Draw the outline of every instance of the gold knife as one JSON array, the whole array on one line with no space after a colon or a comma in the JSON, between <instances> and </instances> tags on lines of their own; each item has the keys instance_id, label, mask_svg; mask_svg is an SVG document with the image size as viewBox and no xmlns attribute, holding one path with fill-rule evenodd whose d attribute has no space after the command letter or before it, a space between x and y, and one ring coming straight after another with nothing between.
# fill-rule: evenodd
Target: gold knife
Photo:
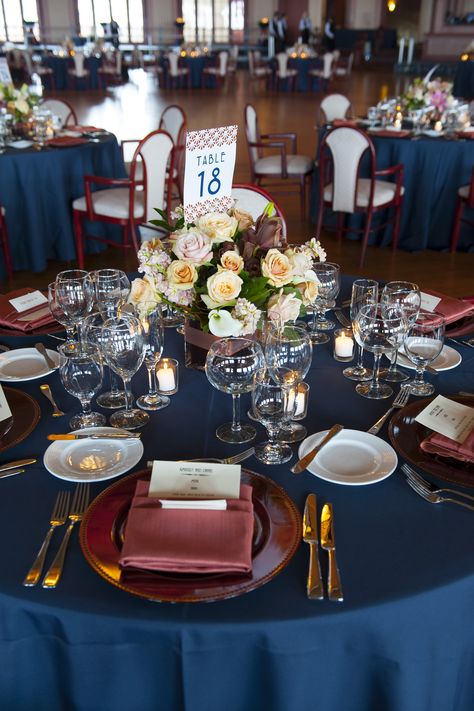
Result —
<instances>
[{"instance_id":1,"label":"gold knife","mask_svg":"<svg viewBox=\"0 0 474 711\"><path fill-rule=\"evenodd\" d=\"M328 598L332 601L342 602L344 600L343 595L339 571L337 566L335 545L332 504L325 503L321 513L321 547L328 551L329 560L328 581Z\"/></svg>"},{"instance_id":2,"label":"gold knife","mask_svg":"<svg viewBox=\"0 0 474 711\"><path fill-rule=\"evenodd\" d=\"M122 432L111 433L111 432L106 434L82 433L56 434L49 434L47 437L48 440L57 441L67 441L85 439L139 439L142 433Z\"/></svg>"},{"instance_id":3,"label":"gold knife","mask_svg":"<svg viewBox=\"0 0 474 711\"><path fill-rule=\"evenodd\" d=\"M27 459L17 460L0 465L0 473L15 469L36 463L37 459L35 458L29 458Z\"/></svg>"},{"instance_id":4,"label":"gold knife","mask_svg":"<svg viewBox=\"0 0 474 711\"><path fill-rule=\"evenodd\" d=\"M343 425L335 424L331 428L321 442L300 459L290 470L292 473L297 474L303 471L311 463L323 446L339 432L343 429Z\"/></svg>"},{"instance_id":5,"label":"gold knife","mask_svg":"<svg viewBox=\"0 0 474 711\"><path fill-rule=\"evenodd\" d=\"M324 599L324 593L318 554L317 506L316 494L309 494L306 500L303 517L303 540L310 545L310 558L307 582L307 597L310 599L316 599L320 600Z\"/></svg>"}]
</instances>

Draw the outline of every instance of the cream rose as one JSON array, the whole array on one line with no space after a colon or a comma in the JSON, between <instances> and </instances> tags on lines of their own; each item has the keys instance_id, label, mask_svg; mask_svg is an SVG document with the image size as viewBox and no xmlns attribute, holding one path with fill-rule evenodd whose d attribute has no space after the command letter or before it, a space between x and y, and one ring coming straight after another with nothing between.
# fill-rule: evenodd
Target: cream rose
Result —
<instances>
[{"instance_id":1,"label":"cream rose","mask_svg":"<svg viewBox=\"0 0 474 711\"><path fill-rule=\"evenodd\" d=\"M176 289L181 290L191 289L198 278L198 273L194 264L181 260L175 260L168 266L166 274L169 284Z\"/></svg>"},{"instance_id":2,"label":"cream rose","mask_svg":"<svg viewBox=\"0 0 474 711\"><path fill-rule=\"evenodd\" d=\"M160 300L151 284L146 277L144 278L137 278L132 281L128 300L130 304L137 305L144 303L158 303Z\"/></svg>"},{"instance_id":3,"label":"cream rose","mask_svg":"<svg viewBox=\"0 0 474 711\"><path fill-rule=\"evenodd\" d=\"M298 290L301 294L303 303L306 306L312 305L317 297L318 293L318 284L314 281L304 281L295 285Z\"/></svg>"},{"instance_id":4,"label":"cream rose","mask_svg":"<svg viewBox=\"0 0 474 711\"><path fill-rule=\"evenodd\" d=\"M223 268L238 274L244 267L244 261L242 257L235 251L229 250L223 254L220 261Z\"/></svg>"},{"instance_id":5,"label":"cream rose","mask_svg":"<svg viewBox=\"0 0 474 711\"><path fill-rule=\"evenodd\" d=\"M269 299L267 307L267 316L272 321L282 324L288 321L292 321L297 319L299 315L301 305L301 301L293 294L285 294L280 290L279 294L275 294Z\"/></svg>"},{"instance_id":6,"label":"cream rose","mask_svg":"<svg viewBox=\"0 0 474 711\"><path fill-rule=\"evenodd\" d=\"M238 222L238 230L241 231L246 230L254 224L254 220L251 214L243 210L236 208L234 208L232 212L233 216Z\"/></svg>"},{"instance_id":7,"label":"cream rose","mask_svg":"<svg viewBox=\"0 0 474 711\"><path fill-rule=\"evenodd\" d=\"M196 222L196 227L210 238L214 244L229 240L234 236L238 226L238 222L236 218L225 213L212 212L204 215L198 218Z\"/></svg>"},{"instance_id":8,"label":"cream rose","mask_svg":"<svg viewBox=\"0 0 474 711\"><path fill-rule=\"evenodd\" d=\"M30 108L27 102L24 98L20 97L15 100L14 104L17 111L23 114L28 114L30 110Z\"/></svg>"},{"instance_id":9,"label":"cream rose","mask_svg":"<svg viewBox=\"0 0 474 711\"><path fill-rule=\"evenodd\" d=\"M295 283L296 277L302 277L307 270L311 268L313 262L310 251L303 247L291 247L285 250L284 254L288 259L291 266Z\"/></svg>"},{"instance_id":10,"label":"cream rose","mask_svg":"<svg viewBox=\"0 0 474 711\"><path fill-rule=\"evenodd\" d=\"M218 305L224 304L236 299L239 295L242 287L243 281L238 275L231 271L227 270L222 270L209 277L207 281L207 290L210 301ZM208 301L203 296L204 302Z\"/></svg>"},{"instance_id":11,"label":"cream rose","mask_svg":"<svg viewBox=\"0 0 474 711\"><path fill-rule=\"evenodd\" d=\"M270 284L276 287L281 287L291 282L293 277L293 271L289 259L277 249L274 248L269 250L266 256L262 261L261 266L262 275L267 278Z\"/></svg>"},{"instance_id":12,"label":"cream rose","mask_svg":"<svg viewBox=\"0 0 474 711\"><path fill-rule=\"evenodd\" d=\"M195 264L204 264L212 259L212 243L210 238L205 234L199 231L192 230L178 236L173 247L173 251L178 258L187 262L191 262Z\"/></svg>"}]
</instances>

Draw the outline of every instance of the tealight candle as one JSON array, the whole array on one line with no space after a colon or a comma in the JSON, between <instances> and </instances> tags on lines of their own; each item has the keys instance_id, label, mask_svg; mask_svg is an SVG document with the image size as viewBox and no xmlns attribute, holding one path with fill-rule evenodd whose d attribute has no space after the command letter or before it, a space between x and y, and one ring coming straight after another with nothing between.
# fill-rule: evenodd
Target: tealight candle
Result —
<instances>
[{"instance_id":1,"label":"tealight candle","mask_svg":"<svg viewBox=\"0 0 474 711\"><path fill-rule=\"evenodd\" d=\"M334 333L334 357L336 360L346 362L352 360L354 348L354 342L351 330L338 329Z\"/></svg>"},{"instance_id":2,"label":"tealight candle","mask_svg":"<svg viewBox=\"0 0 474 711\"><path fill-rule=\"evenodd\" d=\"M178 386L178 363L175 359L169 358L163 358L158 362L157 370L158 392L169 395L177 392Z\"/></svg>"},{"instance_id":3,"label":"tealight candle","mask_svg":"<svg viewBox=\"0 0 474 711\"><path fill-rule=\"evenodd\" d=\"M397 118L394 122L394 126L396 129L400 129L401 127L401 120Z\"/></svg>"},{"instance_id":4,"label":"tealight candle","mask_svg":"<svg viewBox=\"0 0 474 711\"><path fill-rule=\"evenodd\" d=\"M306 382L301 382L293 389L289 396L288 404L288 408L292 409L296 401L295 410L291 420L300 420L306 418L308 403L309 386Z\"/></svg>"},{"instance_id":5,"label":"tealight candle","mask_svg":"<svg viewBox=\"0 0 474 711\"><path fill-rule=\"evenodd\" d=\"M434 126L434 130L438 132L441 132L442 130L442 122L440 121L436 121Z\"/></svg>"}]
</instances>

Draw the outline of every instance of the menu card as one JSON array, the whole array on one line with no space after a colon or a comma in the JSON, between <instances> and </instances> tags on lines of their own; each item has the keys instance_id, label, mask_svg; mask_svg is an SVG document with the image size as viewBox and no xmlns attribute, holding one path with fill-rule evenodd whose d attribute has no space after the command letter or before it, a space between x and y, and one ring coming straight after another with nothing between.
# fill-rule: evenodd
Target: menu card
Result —
<instances>
[{"instance_id":1,"label":"menu card","mask_svg":"<svg viewBox=\"0 0 474 711\"><path fill-rule=\"evenodd\" d=\"M12 415L9 405L2 387L0 384L0 421L3 421L13 416Z\"/></svg>"},{"instance_id":2,"label":"menu card","mask_svg":"<svg viewBox=\"0 0 474 711\"><path fill-rule=\"evenodd\" d=\"M48 303L48 299L40 291L36 290L14 298L9 300L10 303L18 313L21 313Z\"/></svg>"},{"instance_id":3,"label":"menu card","mask_svg":"<svg viewBox=\"0 0 474 711\"><path fill-rule=\"evenodd\" d=\"M461 404L439 395L424 409L419 413L415 420L419 423L459 443L463 443L474 428L474 408Z\"/></svg>"},{"instance_id":4,"label":"menu card","mask_svg":"<svg viewBox=\"0 0 474 711\"><path fill-rule=\"evenodd\" d=\"M238 499L240 495L240 488L241 466L215 463L154 460L148 495L152 497L167 499Z\"/></svg>"}]
</instances>

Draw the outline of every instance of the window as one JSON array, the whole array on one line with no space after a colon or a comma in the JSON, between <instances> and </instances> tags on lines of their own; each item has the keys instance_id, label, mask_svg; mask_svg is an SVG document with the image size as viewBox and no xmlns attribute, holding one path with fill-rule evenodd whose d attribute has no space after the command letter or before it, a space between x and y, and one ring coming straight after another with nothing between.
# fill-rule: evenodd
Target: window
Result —
<instances>
[{"instance_id":1,"label":"window","mask_svg":"<svg viewBox=\"0 0 474 711\"><path fill-rule=\"evenodd\" d=\"M25 41L25 30L27 34L29 28L31 28L37 38L39 38L38 13L36 0L0 0L0 41L21 42ZM27 22L27 27L24 26Z\"/></svg>"},{"instance_id":2,"label":"window","mask_svg":"<svg viewBox=\"0 0 474 711\"><path fill-rule=\"evenodd\" d=\"M102 37L106 32L104 28L112 19L119 25L119 40L123 43L139 43L144 41L143 0L78 0L78 6L80 29L81 35Z\"/></svg>"},{"instance_id":3,"label":"window","mask_svg":"<svg viewBox=\"0 0 474 711\"><path fill-rule=\"evenodd\" d=\"M244 0L182 0L182 7L183 16L185 21L184 32L184 39L188 42L215 42L222 43L242 41L244 25Z\"/></svg>"}]
</instances>

